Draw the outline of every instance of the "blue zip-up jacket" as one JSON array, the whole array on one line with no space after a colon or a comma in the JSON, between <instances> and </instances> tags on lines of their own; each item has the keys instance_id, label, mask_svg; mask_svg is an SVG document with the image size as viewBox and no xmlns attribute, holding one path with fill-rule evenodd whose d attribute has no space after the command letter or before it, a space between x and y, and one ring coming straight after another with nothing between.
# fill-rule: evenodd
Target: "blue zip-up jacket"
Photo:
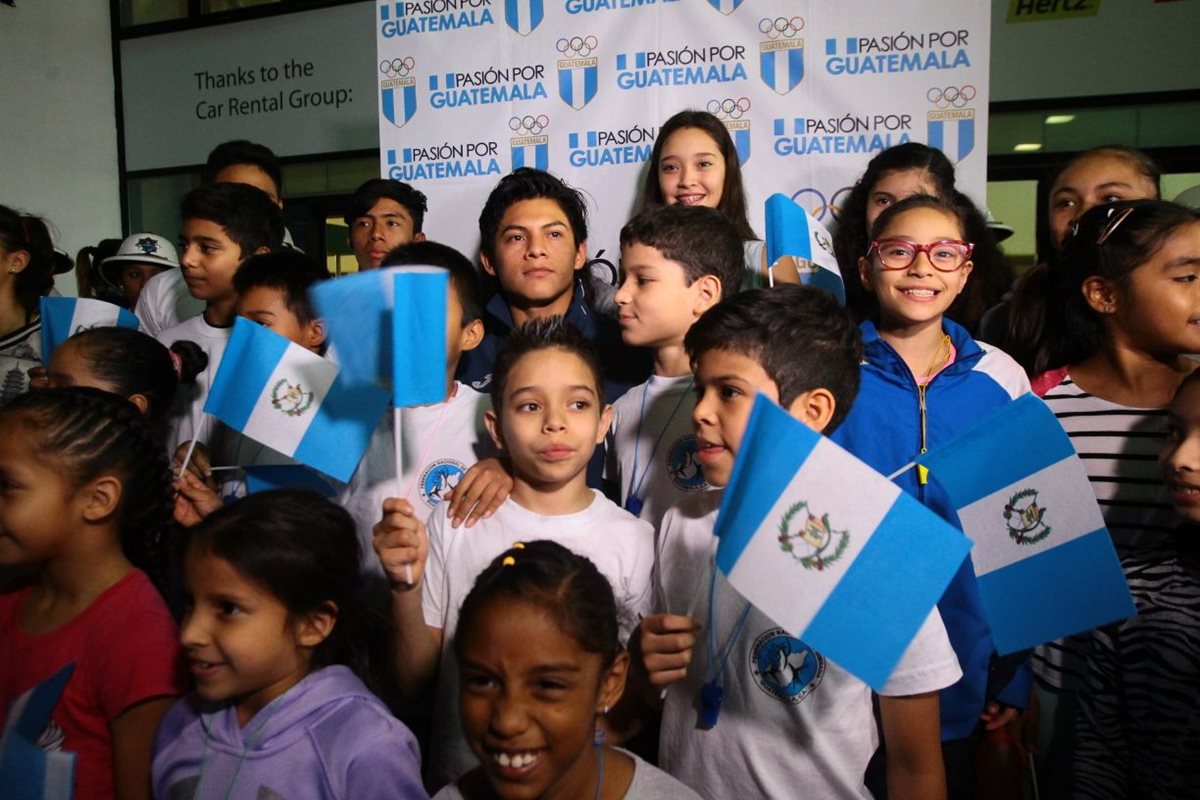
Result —
<instances>
[{"instance_id":1,"label":"blue zip-up jacket","mask_svg":"<svg viewBox=\"0 0 1200 800\"><path fill-rule=\"evenodd\" d=\"M976 726L987 702L994 700L1016 707L1027 706L1030 687L1030 670L1022 657L1018 668L1010 660L995 662L990 628L985 617L972 563L968 556L937 605L952 645L959 658L963 678L940 693L942 740L965 739ZM921 449L921 419L918 387L911 371L896 351L880 337L874 324L868 321L861 324L866 358L861 367L861 387L850 413L831 438L886 476L912 461ZM936 375L926 388L926 446L929 450L953 437L993 410L1030 390L1028 379L1018 364L1002 351L976 342L965 329L945 318L942 323L956 350L955 361ZM898 485L952 524L961 528L953 503L932 474L925 486L919 485L917 469L910 469L894 480Z\"/></svg>"}]
</instances>

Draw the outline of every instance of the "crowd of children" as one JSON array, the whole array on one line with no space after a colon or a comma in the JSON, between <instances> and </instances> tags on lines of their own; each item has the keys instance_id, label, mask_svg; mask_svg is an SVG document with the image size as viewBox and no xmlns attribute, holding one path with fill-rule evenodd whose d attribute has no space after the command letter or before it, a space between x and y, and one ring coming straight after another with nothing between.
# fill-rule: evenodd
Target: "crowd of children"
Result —
<instances>
[{"instance_id":1,"label":"crowd of children","mask_svg":"<svg viewBox=\"0 0 1200 800\"><path fill-rule=\"evenodd\" d=\"M706 112L682 111L659 128L637 211L620 230L620 278L611 297L599 298L587 276L586 200L554 174L523 167L499 180L479 212L480 266L449 246L425 240L426 198L409 184L373 178L354 192L344 220L360 270L420 265L448 272L443 400L383 414L355 471L325 494L289 488L251 493L229 468L295 463L202 411L239 315L333 362L338 358L308 292L329 277L322 264L286 244L280 168L267 148L239 140L214 149L199 186L182 198L180 251L153 233L134 234L94 268L114 300L135 309L143 329L84 329L42 354L37 309L53 278L45 223L0 205L0 355L20 373L0 403L0 781L19 774L7 752L18 735L60 756L23 767L73 784L74 798L753 798L1022 798L1022 775L1048 797L1186 797L1200 792L1200 566L1193 537L1200 513L1200 388L1190 356L1200 352L1200 213L1158 199L1157 169L1136 150L1102 147L1070 162L1050 187L1051 256L1002 299L1013 277L977 209L955 188L952 164L939 151L909 143L876 155L851 193L834 240L849 302L805 285L794 261L771 264L749 223L737 155L725 126ZM969 557L882 686L875 690L744 599L715 564L715 523L758 394L854 454L953 525L959 518L936 473L901 468L1031 389L1045 398L1076 445L1124 564L1138 616L1017 655L997 654ZM70 675L49 717L33 733L14 721L57 674ZM990 749L1006 734L1019 756L1016 777L991 771Z\"/></svg>"}]
</instances>

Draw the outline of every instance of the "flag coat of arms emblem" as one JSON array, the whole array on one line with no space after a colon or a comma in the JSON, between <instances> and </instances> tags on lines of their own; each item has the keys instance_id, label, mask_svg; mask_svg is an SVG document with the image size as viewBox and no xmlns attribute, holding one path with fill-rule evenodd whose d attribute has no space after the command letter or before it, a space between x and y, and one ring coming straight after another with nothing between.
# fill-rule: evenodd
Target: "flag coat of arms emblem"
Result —
<instances>
[{"instance_id":1,"label":"flag coat of arms emblem","mask_svg":"<svg viewBox=\"0 0 1200 800\"><path fill-rule=\"evenodd\" d=\"M803 283L823 289L831 294L844 306L845 300L845 289L832 247L832 238L827 229L806 210L785 195L777 193L766 200L766 249L767 263L774 265L782 256L790 256L808 264L807 268L801 263L800 278Z\"/></svg>"},{"instance_id":2,"label":"flag coat of arms emblem","mask_svg":"<svg viewBox=\"0 0 1200 800\"><path fill-rule=\"evenodd\" d=\"M560 98L571 107L577 110L584 108L596 95L598 88L599 59L597 55L599 40L593 33L560 37L555 43L555 49L559 56L556 62ZM619 69L626 56L622 53L618 58Z\"/></svg>"},{"instance_id":3,"label":"flag coat of arms emblem","mask_svg":"<svg viewBox=\"0 0 1200 800\"><path fill-rule=\"evenodd\" d=\"M947 109L927 112L927 139L930 147L940 150L956 165L964 159L973 151L975 144L975 113L973 109Z\"/></svg>"},{"instance_id":4,"label":"flag coat of arms emblem","mask_svg":"<svg viewBox=\"0 0 1200 800\"><path fill-rule=\"evenodd\" d=\"M342 481L348 481L365 451L372 433L387 405L387 392L371 385L349 386L339 379L337 365L244 318L238 319L217 372L204 410L256 441Z\"/></svg>"},{"instance_id":5,"label":"flag coat of arms emblem","mask_svg":"<svg viewBox=\"0 0 1200 800\"><path fill-rule=\"evenodd\" d=\"M962 434L916 459L950 495L965 533L975 542L972 557L982 599L998 652L1014 652L1128 617L1135 612L1124 576L1087 475L1067 434L1044 402L1029 393L1003 406Z\"/></svg>"},{"instance_id":6,"label":"flag coat of arms emblem","mask_svg":"<svg viewBox=\"0 0 1200 800\"><path fill-rule=\"evenodd\" d=\"M738 155L739 165L744 165L751 156L751 140L750 120L724 120L723 122L734 142L735 148Z\"/></svg>"},{"instance_id":7,"label":"flag coat of arms emblem","mask_svg":"<svg viewBox=\"0 0 1200 800\"><path fill-rule=\"evenodd\" d=\"M903 653L929 615L968 553L970 543L963 535L878 473L826 438L802 425L760 394L755 402L717 520L717 566L746 599L785 629L874 688L883 686Z\"/></svg>"},{"instance_id":8,"label":"flag coat of arms emblem","mask_svg":"<svg viewBox=\"0 0 1200 800\"><path fill-rule=\"evenodd\" d=\"M731 14L741 6L744 0L708 0L709 5L714 9L722 14L727 15Z\"/></svg>"},{"instance_id":9,"label":"flag coat of arms emblem","mask_svg":"<svg viewBox=\"0 0 1200 800\"><path fill-rule=\"evenodd\" d=\"M543 0L505 0L504 14L507 25L514 31L523 36L527 36L540 25L544 17Z\"/></svg>"},{"instance_id":10,"label":"flag coat of arms emblem","mask_svg":"<svg viewBox=\"0 0 1200 800\"><path fill-rule=\"evenodd\" d=\"M775 41L765 41L760 43L760 73L765 84L778 94L785 95L799 85L804 76L804 39L783 39Z\"/></svg>"},{"instance_id":11,"label":"flag coat of arms emblem","mask_svg":"<svg viewBox=\"0 0 1200 800\"><path fill-rule=\"evenodd\" d=\"M559 92L561 98L568 106L581 111L595 96L598 89L598 57L588 58L573 58L557 61Z\"/></svg>"},{"instance_id":12,"label":"flag coat of arms emblem","mask_svg":"<svg viewBox=\"0 0 1200 800\"><path fill-rule=\"evenodd\" d=\"M138 318L131 312L114 304L95 299L62 297L42 297L40 301L41 329L41 339L43 359L47 364L53 351L71 336L83 330L102 327L122 327L136 329L140 327Z\"/></svg>"},{"instance_id":13,"label":"flag coat of arms emblem","mask_svg":"<svg viewBox=\"0 0 1200 800\"><path fill-rule=\"evenodd\" d=\"M381 102L381 111L384 118L394 126L401 128L413 117L416 111L417 102L416 79L412 77L384 79L380 84Z\"/></svg>"},{"instance_id":14,"label":"flag coat of arms emblem","mask_svg":"<svg viewBox=\"0 0 1200 800\"><path fill-rule=\"evenodd\" d=\"M549 166L548 139L547 135L546 136L532 137L515 138L511 140L511 148L512 166L514 170L524 167L529 167L545 171Z\"/></svg>"}]
</instances>

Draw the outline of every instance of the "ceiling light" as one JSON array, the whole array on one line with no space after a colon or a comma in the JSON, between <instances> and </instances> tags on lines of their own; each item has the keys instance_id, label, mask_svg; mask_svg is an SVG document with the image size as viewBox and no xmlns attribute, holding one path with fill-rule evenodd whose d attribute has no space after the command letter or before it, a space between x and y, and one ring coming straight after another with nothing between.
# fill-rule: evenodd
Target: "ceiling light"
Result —
<instances>
[{"instance_id":1,"label":"ceiling light","mask_svg":"<svg viewBox=\"0 0 1200 800\"><path fill-rule=\"evenodd\" d=\"M1042 147L1042 143L1019 143L1014 146L1013 150L1016 152L1031 152L1040 150Z\"/></svg>"},{"instance_id":2,"label":"ceiling light","mask_svg":"<svg viewBox=\"0 0 1200 800\"><path fill-rule=\"evenodd\" d=\"M1045 124L1052 125L1064 124L1072 122L1075 118L1075 115L1071 114L1057 114L1048 116L1045 119Z\"/></svg>"}]
</instances>

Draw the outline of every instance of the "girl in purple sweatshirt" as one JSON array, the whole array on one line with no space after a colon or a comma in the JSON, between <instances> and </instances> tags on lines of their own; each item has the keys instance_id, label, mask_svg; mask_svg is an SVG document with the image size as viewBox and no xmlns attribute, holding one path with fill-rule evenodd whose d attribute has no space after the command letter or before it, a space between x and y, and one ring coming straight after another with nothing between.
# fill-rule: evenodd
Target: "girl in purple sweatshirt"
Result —
<instances>
[{"instance_id":1,"label":"girl in purple sweatshirt","mask_svg":"<svg viewBox=\"0 0 1200 800\"><path fill-rule=\"evenodd\" d=\"M252 495L220 509L191 531L183 564L187 606L181 629L181 644L195 683L194 694L176 703L164 718L156 738L152 772L154 796L163 800L242 797L301 798L428 798L420 780L420 755L415 739L347 664L366 672L367 659L356 648L367 640L350 630L367 617L357 600L360 586L358 545L353 521L343 509L308 492L281 490Z\"/></svg>"}]
</instances>

